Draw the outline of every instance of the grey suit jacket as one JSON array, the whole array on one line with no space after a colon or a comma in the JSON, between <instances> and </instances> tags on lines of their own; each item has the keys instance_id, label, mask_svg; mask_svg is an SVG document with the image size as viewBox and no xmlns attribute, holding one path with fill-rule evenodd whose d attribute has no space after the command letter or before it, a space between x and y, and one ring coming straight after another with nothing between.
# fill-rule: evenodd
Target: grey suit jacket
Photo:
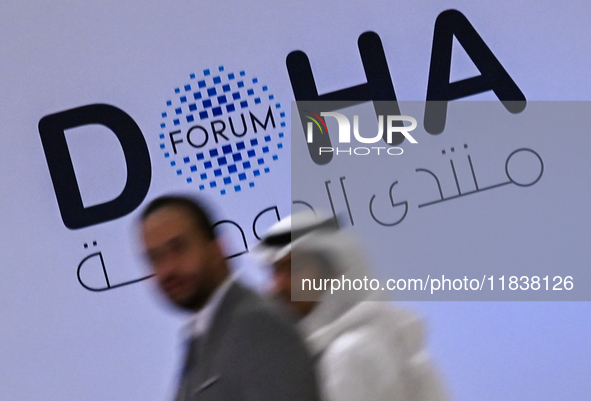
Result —
<instances>
[{"instance_id":1,"label":"grey suit jacket","mask_svg":"<svg viewBox=\"0 0 591 401\"><path fill-rule=\"evenodd\" d=\"M217 309L211 325L200 341L195 359L184 371L176 401L318 401L319 399L312 360L302 340L291 325L272 307L258 295L234 282L228 290Z\"/></svg>"}]
</instances>

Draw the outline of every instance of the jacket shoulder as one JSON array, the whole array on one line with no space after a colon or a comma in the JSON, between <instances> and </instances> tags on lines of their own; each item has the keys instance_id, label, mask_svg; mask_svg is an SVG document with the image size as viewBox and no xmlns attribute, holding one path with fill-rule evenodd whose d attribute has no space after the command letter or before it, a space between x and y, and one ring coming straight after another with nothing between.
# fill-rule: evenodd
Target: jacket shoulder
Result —
<instances>
[{"instance_id":1,"label":"jacket shoulder","mask_svg":"<svg viewBox=\"0 0 591 401\"><path fill-rule=\"evenodd\" d=\"M261 400L266 399L280 400L317 401L317 390L313 362L304 343L290 322L270 303L254 292L239 285L228 293L229 300L223 330L218 330L218 334L221 336L217 356L222 363L226 372L245 399Z\"/></svg>"}]
</instances>

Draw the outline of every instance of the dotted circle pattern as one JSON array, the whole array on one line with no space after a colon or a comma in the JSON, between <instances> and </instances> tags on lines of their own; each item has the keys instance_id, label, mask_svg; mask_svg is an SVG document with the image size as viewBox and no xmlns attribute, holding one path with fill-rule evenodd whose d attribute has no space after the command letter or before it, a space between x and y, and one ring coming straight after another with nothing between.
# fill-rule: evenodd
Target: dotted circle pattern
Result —
<instances>
[{"instance_id":1,"label":"dotted circle pattern","mask_svg":"<svg viewBox=\"0 0 591 401\"><path fill-rule=\"evenodd\" d=\"M222 65L215 70L205 69L200 77L190 73L190 82L174 89L175 96L166 101L166 109L161 113L162 121L160 125L160 148L176 175L183 178L186 183L198 186L199 190L214 189L224 196L229 191L240 192L247 187L254 187L256 179L272 170L268 164L279 159L277 152L282 149L286 126L285 115L281 105L269 91L267 86L260 84L257 77L247 77L244 71L227 73ZM274 116L275 128L271 127L271 122L267 121L267 129L254 133L252 129L243 136L225 135L230 140L216 143L211 132L207 143L203 148L194 148L187 145L186 133L192 126L200 125L206 128L211 121L228 118L239 127L246 121L243 129L248 130L247 126L250 119L248 112L252 111L258 119L264 121L269 106ZM178 146L176 155L168 132L179 131L178 140L183 140L183 146ZM240 113L247 113L242 121Z\"/></svg>"}]
</instances>

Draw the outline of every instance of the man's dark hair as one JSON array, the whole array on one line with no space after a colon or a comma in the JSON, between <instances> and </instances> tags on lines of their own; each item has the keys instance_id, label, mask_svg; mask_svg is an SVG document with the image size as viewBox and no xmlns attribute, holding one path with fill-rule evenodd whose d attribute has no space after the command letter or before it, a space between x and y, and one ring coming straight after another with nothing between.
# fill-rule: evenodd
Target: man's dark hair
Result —
<instances>
[{"instance_id":1,"label":"man's dark hair","mask_svg":"<svg viewBox=\"0 0 591 401\"><path fill-rule=\"evenodd\" d=\"M197 228L202 232L208 240L212 240L216 238L211 217L203 205L198 201L192 197L180 195L164 195L154 199L146 206L141 215L141 220L145 221L150 215L156 211L166 207L178 207L187 211L193 218Z\"/></svg>"}]
</instances>

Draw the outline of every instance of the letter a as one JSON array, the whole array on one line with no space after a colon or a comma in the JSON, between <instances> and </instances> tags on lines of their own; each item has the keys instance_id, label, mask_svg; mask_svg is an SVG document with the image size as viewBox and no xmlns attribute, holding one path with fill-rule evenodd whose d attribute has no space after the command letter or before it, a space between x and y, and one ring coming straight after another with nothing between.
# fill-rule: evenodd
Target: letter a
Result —
<instances>
[{"instance_id":1,"label":"letter a","mask_svg":"<svg viewBox=\"0 0 591 401\"><path fill-rule=\"evenodd\" d=\"M424 126L426 131L435 135L444 131L446 119L447 105L449 101L492 90L510 113L518 113L524 110L526 104L524 95L480 36L464 15L456 10L448 10L441 13L436 20L434 32L425 111ZM455 36L482 75L450 83L451 61L453 38Z\"/></svg>"}]
</instances>

